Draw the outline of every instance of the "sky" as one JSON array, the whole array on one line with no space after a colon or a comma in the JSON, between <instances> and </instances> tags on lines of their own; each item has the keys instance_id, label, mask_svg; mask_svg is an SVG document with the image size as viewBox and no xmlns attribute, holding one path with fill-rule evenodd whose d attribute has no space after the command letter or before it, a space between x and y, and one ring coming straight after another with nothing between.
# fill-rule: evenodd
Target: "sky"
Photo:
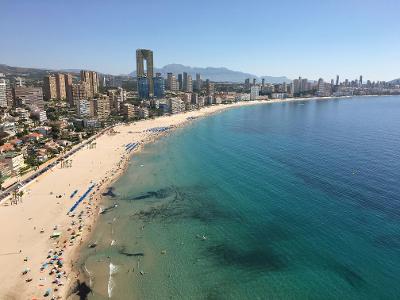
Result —
<instances>
[{"instance_id":1,"label":"sky","mask_svg":"<svg viewBox=\"0 0 400 300\"><path fill-rule=\"evenodd\" d=\"M140 48L152 49L154 53L154 63L157 68L172 63L201 67L223 67L257 75L286 76L292 79L300 76L311 79L323 78L329 80L338 74L343 78L356 79L362 74L365 80L389 80L400 77L400 0L288 0L284 1L254 0L185 0L109 0L105 1L83 0L0 0L1 14L0 63L16 66L62 69L90 69L109 74L127 74L135 69L135 49Z\"/></svg>"}]
</instances>

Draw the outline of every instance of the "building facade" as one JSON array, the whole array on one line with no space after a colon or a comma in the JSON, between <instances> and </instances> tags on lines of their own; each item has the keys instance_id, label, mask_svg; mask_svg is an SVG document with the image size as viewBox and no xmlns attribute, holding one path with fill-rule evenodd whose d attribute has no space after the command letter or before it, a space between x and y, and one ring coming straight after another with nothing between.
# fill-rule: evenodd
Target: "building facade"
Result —
<instances>
[{"instance_id":1,"label":"building facade","mask_svg":"<svg viewBox=\"0 0 400 300\"><path fill-rule=\"evenodd\" d=\"M32 87L15 87L13 90L14 98L18 106L19 105L24 105L28 106L31 110L36 109L34 108L44 109L44 105L42 88Z\"/></svg>"},{"instance_id":2,"label":"building facade","mask_svg":"<svg viewBox=\"0 0 400 300\"><path fill-rule=\"evenodd\" d=\"M57 96L56 77L53 75L48 75L44 77L44 82L43 89L44 99L47 100L56 99L57 97Z\"/></svg>"},{"instance_id":3,"label":"building facade","mask_svg":"<svg viewBox=\"0 0 400 300\"><path fill-rule=\"evenodd\" d=\"M58 73L55 75L56 81L56 87L57 99L64 100L66 99L66 92L65 79L65 75L60 73Z\"/></svg>"},{"instance_id":4,"label":"building facade","mask_svg":"<svg viewBox=\"0 0 400 300\"><path fill-rule=\"evenodd\" d=\"M165 79L160 76L162 75L159 75L153 78L154 88L154 97L157 98L163 98L165 94L164 80Z\"/></svg>"},{"instance_id":5,"label":"building facade","mask_svg":"<svg viewBox=\"0 0 400 300\"><path fill-rule=\"evenodd\" d=\"M150 97L150 85L149 81L147 77L138 77L137 83L138 85L138 95L140 99L149 99Z\"/></svg>"},{"instance_id":6,"label":"building facade","mask_svg":"<svg viewBox=\"0 0 400 300\"><path fill-rule=\"evenodd\" d=\"M0 107L2 108L6 108L8 107L7 98L7 87L5 79L0 79Z\"/></svg>"},{"instance_id":7,"label":"building facade","mask_svg":"<svg viewBox=\"0 0 400 300\"><path fill-rule=\"evenodd\" d=\"M137 49L136 52L136 69L137 73L138 83L139 85L139 78L145 77L148 79L149 85L149 94L153 95L153 80L152 82L153 76L153 53L151 50L147 49ZM146 70L145 67L145 62L146 64Z\"/></svg>"},{"instance_id":8,"label":"building facade","mask_svg":"<svg viewBox=\"0 0 400 300\"><path fill-rule=\"evenodd\" d=\"M85 84L87 88L87 92L88 98L92 98L97 95L99 87L99 78L97 73L93 71L81 70L80 74L81 80L81 82Z\"/></svg>"}]
</instances>

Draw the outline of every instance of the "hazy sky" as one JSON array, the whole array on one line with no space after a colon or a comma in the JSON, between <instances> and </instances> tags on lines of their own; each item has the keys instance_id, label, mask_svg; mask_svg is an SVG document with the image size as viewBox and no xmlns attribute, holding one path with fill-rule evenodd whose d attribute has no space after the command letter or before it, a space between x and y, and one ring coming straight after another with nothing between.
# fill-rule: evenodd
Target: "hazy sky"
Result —
<instances>
[{"instance_id":1,"label":"hazy sky","mask_svg":"<svg viewBox=\"0 0 400 300\"><path fill-rule=\"evenodd\" d=\"M135 49L141 48L153 49L156 67L174 63L203 67L211 66L216 67L224 66L231 69L260 75L287 76L291 79L300 76L312 79L322 78L329 80L338 74L343 78L355 78L362 74L366 80L388 80L400 77L400 0L295 0L270 1L266 0L185 0L114 0L110 1L74 0L0 0L0 25L1 29L0 63L18 66L56 68L85 68L113 74L127 73L135 69Z\"/></svg>"}]
</instances>

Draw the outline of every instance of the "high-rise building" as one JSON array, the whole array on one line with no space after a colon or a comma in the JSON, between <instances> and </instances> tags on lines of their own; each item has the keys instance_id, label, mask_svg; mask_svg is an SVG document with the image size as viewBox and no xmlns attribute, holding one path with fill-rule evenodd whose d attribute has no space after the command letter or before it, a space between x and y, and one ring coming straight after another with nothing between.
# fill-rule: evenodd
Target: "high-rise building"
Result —
<instances>
[{"instance_id":1,"label":"high-rise building","mask_svg":"<svg viewBox=\"0 0 400 300\"><path fill-rule=\"evenodd\" d=\"M191 75L190 75L186 72L183 73L183 77L182 86L183 84L182 90L186 92L192 92L193 90L193 86L192 79Z\"/></svg>"},{"instance_id":2,"label":"high-rise building","mask_svg":"<svg viewBox=\"0 0 400 300\"><path fill-rule=\"evenodd\" d=\"M336 78L336 86L339 86L339 75L337 75Z\"/></svg>"},{"instance_id":3,"label":"high-rise building","mask_svg":"<svg viewBox=\"0 0 400 300\"><path fill-rule=\"evenodd\" d=\"M200 73L196 73L196 80L195 89L198 93L199 92L201 91L202 83L201 77Z\"/></svg>"},{"instance_id":4,"label":"high-rise building","mask_svg":"<svg viewBox=\"0 0 400 300\"><path fill-rule=\"evenodd\" d=\"M187 91L187 84L188 74L187 72L183 72L182 87L182 91Z\"/></svg>"},{"instance_id":5,"label":"high-rise building","mask_svg":"<svg viewBox=\"0 0 400 300\"><path fill-rule=\"evenodd\" d=\"M11 108L12 107L14 106L13 90L12 89L11 84L9 79L3 79L5 80L6 88L6 96L7 106Z\"/></svg>"},{"instance_id":6,"label":"high-rise building","mask_svg":"<svg viewBox=\"0 0 400 300\"><path fill-rule=\"evenodd\" d=\"M32 87L15 87L13 90L14 98L16 102L17 106L23 105L27 106L32 110L38 108L42 110L44 109L43 94L42 88Z\"/></svg>"},{"instance_id":7,"label":"high-rise building","mask_svg":"<svg viewBox=\"0 0 400 300\"><path fill-rule=\"evenodd\" d=\"M136 63L137 69L136 67L138 82L139 85L139 78L144 77L148 78L149 90L149 94L153 95L153 80L152 82L153 76L153 53L151 50L145 49L137 49L136 52ZM144 62L146 62L146 70L144 67Z\"/></svg>"},{"instance_id":8,"label":"high-rise building","mask_svg":"<svg viewBox=\"0 0 400 300\"><path fill-rule=\"evenodd\" d=\"M362 86L363 82L363 77L364 76L360 75L359 80L359 85Z\"/></svg>"},{"instance_id":9,"label":"high-rise building","mask_svg":"<svg viewBox=\"0 0 400 300\"><path fill-rule=\"evenodd\" d=\"M317 95L321 97L330 96L332 91L331 86L329 83L325 83L323 79L321 77L318 81L317 88Z\"/></svg>"},{"instance_id":10,"label":"high-rise building","mask_svg":"<svg viewBox=\"0 0 400 300\"><path fill-rule=\"evenodd\" d=\"M256 78L253 78L253 82L252 85L255 86L256 84Z\"/></svg>"},{"instance_id":11,"label":"high-rise building","mask_svg":"<svg viewBox=\"0 0 400 300\"><path fill-rule=\"evenodd\" d=\"M214 83L212 83L208 78L206 81L206 92L208 96L213 95L215 91L215 88Z\"/></svg>"},{"instance_id":12,"label":"high-rise building","mask_svg":"<svg viewBox=\"0 0 400 300\"><path fill-rule=\"evenodd\" d=\"M65 75L60 73L57 73L55 77L56 77L56 85L57 99L66 99L66 94L65 79Z\"/></svg>"},{"instance_id":13,"label":"high-rise building","mask_svg":"<svg viewBox=\"0 0 400 300\"><path fill-rule=\"evenodd\" d=\"M5 79L0 79L0 107L2 108L6 108L8 106L7 99L7 87Z\"/></svg>"},{"instance_id":14,"label":"high-rise building","mask_svg":"<svg viewBox=\"0 0 400 300\"><path fill-rule=\"evenodd\" d=\"M262 82L261 87L264 88L265 86L265 78L262 78Z\"/></svg>"},{"instance_id":15,"label":"high-rise building","mask_svg":"<svg viewBox=\"0 0 400 300\"><path fill-rule=\"evenodd\" d=\"M161 75L161 74L157 74L156 77L153 78L154 88L154 97L157 98L163 98L165 93L164 80L163 76L162 78Z\"/></svg>"},{"instance_id":16,"label":"high-rise building","mask_svg":"<svg viewBox=\"0 0 400 300\"><path fill-rule=\"evenodd\" d=\"M182 111L183 101L179 98L171 98L167 101L169 109L169 113L173 114L178 113Z\"/></svg>"},{"instance_id":17,"label":"high-rise building","mask_svg":"<svg viewBox=\"0 0 400 300\"><path fill-rule=\"evenodd\" d=\"M287 84L286 82L283 82L282 87L282 91L283 93L287 93L288 89Z\"/></svg>"},{"instance_id":18,"label":"high-rise building","mask_svg":"<svg viewBox=\"0 0 400 300\"><path fill-rule=\"evenodd\" d=\"M171 74L173 73L168 73L167 76L167 89L171 91L178 91L179 89L179 85L175 75Z\"/></svg>"},{"instance_id":19,"label":"high-rise building","mask_svg":"<svg viewBox=\"0 0 400 300\"><path fill-rule=\"evenodd\" d=\"M67 102L71 105L73 105L73 96L72 85L73 83L72 79L72 75L70 74L65 74L65 84L66 96Z\"/></svg>"},{"instance_id":20,"label":"high-rise building","mask_svg":"<svg viewBox=\"0 0 400 300\"><path fill-rule=\"evenodd\" d=\"M186 82L185 91L188 92L193 92L193 88L192 77L191 75L187 75Z\"/></svg>"},{"instance_id":21,"label":"high-rise building","mask_svg":"<svg viewBox=\"0 0 400 300\"><path fill-rule=\"evenodd\" d=\"M139 77L137 78L138 90L138 95L140 99L149 99L150 97L150 85L149 81L147 77Z\"/></svg>"},{"instance_id":22,"label":"high-rise building","mask_svg":"<svg viewBox=\"0 0 400 300\"><path fill-rule=\"evenodd\" d=\"M248 90L250 89L250 78L246 78L248 79L245 79L245 89Z\"/></svg>"},{"instance_id":23,"label":"high-rise building","mask_svg":"<svg viewBox=\"0 0 400 300\"><path fill-rule=\"evenodd\" d=\"M103 121L107 119L110 114L110 101L108 96L106 95L99 95L99 97L94 99L95 116L101 121Z\"/></svg>"},{"instance_id":24,"label":"high-rise building","mask_svg":"<svg viewBox=\"0 0 400 300\"><path fill-rule=\"evenodd\" d=\"M82 83L72 85L72 103L69 104L72 106L76 106L78 105L78 101L84 99L88 99L88 93L87 89L88 89L87 85L83 82L80 82Z\"/></svg>"},{"instance_id":25,"label":"high-rise building","mask_svg":"<svg viewBox=\"0 0 400 300\"><path fill-rule=\"evenodd\" d=\"M307 79L299 77L298 79L294 79L293 82L293 86L294 88L293 93L297 94L298 93L303 93L309 91L311 87L310 88L310 84Z\"/></svg>"},{"instance_id":26,"label":"high-rise building","mask_svg":"<svg viewBox=\"0 0 400 300\"><path fill-rule=\"evenodd\" d=\"M259 87L257 85L253 85L252 87L251 85L250 96L250 100L256 100L259 96Z\"/></svg>"},{"instance_id":27,"label":"high-rise building","mask_svg":"<svg viewBox=\"0 0 400 300\"><path fill-rule=\"evenodd\" d=\"M88 95L89 98L93 98L98 92L99 84L99 78L97 73L93 71L81 70L80 74L81 80L87 87L87 91Z\"/></svg>"},{"instance_id":28,"label":"high-rise building","mask_svg":"<svg viewBox=\"0 0 400 300\"><path fill-rule=\"evenodd\" d=\"M44 99L47 100L56 99L57 97L57 90L56 77L53 75L48 75L44 77L44 85L43 89Z\"/></svg>"},{"instance_id":29,"label":"high-rise building","mask_svg":"<svg viewBox=\"0 0 400 300\"><path fill-rule=\"evenodd\" d=\"M85 99L79 99L76 106L77 112L78 117L82 118L86 118L91 116L90 105L89 100Z\"/></svg>"},{"instance_id":30,"label":"high-rise building","mask_svg":"<svg viewBox=\"0 0 400 300\"><path fill-rule=\"evenodd\" d=\"M191 96L191 104L198 105L198 100L199 98L197 93L192 93Z\"/></svg>"},{"instance_id":31,"label":"high-rise building","mask_svg":"<svg viewBox=\"0 0 400 300\"><path fill-rule=\"evenodd\" d=\"M183 90L183 76L182 74L178 74L178 80L179 90Z\"/></svg>"}]
</instances>

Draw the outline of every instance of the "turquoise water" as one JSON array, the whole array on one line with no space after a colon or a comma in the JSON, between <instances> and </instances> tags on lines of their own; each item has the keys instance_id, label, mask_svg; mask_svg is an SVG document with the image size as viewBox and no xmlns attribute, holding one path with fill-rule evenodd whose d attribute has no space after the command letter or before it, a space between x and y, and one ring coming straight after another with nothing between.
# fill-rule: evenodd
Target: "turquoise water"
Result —
<instances>
[{"instance_id":1,"label":"turquoise water","mask_svg":"<svg viewBox=\"0 0 400 300\"><path fill-rule=\"evenodd\" d=\"M101 216L93 237L100 245L83 253L82 261L91 274L93 291L91 299L155 299L400 299L400 184L400 97L367 97L362 98L268 104L234 109L199 120L146 147L142 153L134 157L128 171L114 185L115 197L108 197L103 206L119 203L117 208Z\"/></svg>"}]
</instances>

